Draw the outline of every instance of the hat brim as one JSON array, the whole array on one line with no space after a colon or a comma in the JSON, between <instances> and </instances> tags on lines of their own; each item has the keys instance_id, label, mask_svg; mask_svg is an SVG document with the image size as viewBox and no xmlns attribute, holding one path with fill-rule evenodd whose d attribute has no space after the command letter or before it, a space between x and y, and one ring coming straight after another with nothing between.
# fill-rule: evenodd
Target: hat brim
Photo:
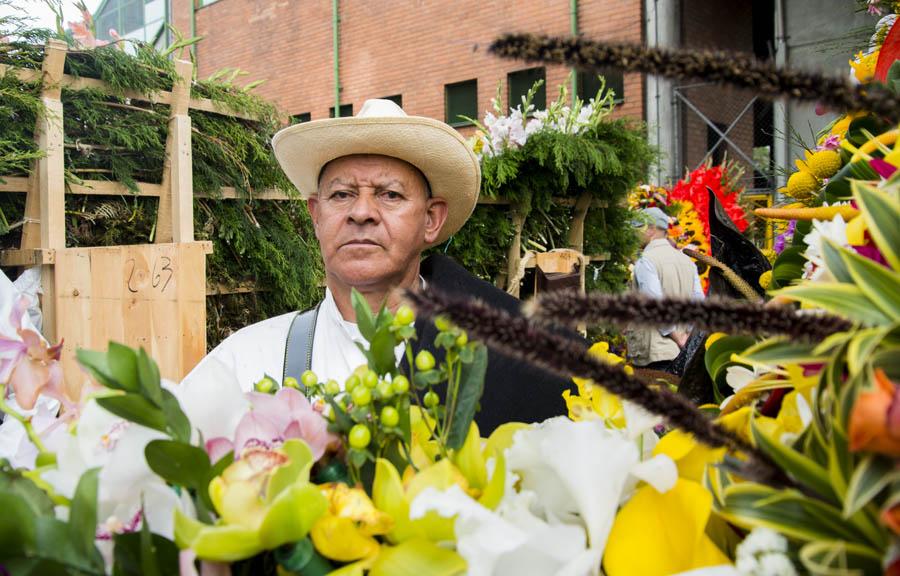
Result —
<instances>
[{"instance_id":1,"label":"hat brim","mask_svg":"<svg viewBox=\"0 0 900 576\"><path fill-rule=\"evenodd\" d=\"M283 170L304 199L316 192L320 170L325 164L339 157L357 154L375 154L393 157L406 161L420 170L428 180L433 197L445 199L448 206L448 216L433 246L444 242L464 225L476 206L480 189L480 167L477 157L459 133L442 122L429 118L410 116L366 118L349 117L315 121L294 125L279 131L273 138L274 153Z\"/></svg>"}]
</instances>

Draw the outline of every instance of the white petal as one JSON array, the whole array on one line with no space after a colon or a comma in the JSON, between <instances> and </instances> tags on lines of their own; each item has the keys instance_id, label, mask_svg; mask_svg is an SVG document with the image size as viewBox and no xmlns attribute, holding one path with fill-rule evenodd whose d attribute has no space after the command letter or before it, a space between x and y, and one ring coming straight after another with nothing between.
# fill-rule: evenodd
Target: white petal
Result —
<instances>
[{"instance_id":1,"label":"white petal","mask_svg":"<svg viewBox=\"0 0 900 576\"><path fill-rule=\"evenodd\" d=\"M678 474L677 467L672 459L668 455L661 454L639 463L632 468L631 474L637 478L649 484L659 493L665 493L674 487L678 478Z\"/></svg>"},{"instance_id":2,"label":"white petal","mask_svg":"<svg viewBox=\"0 0 900 576\"><path fill-rule=\"evenodd\" d=\"M250 403L245 397L235 376L223 363L213 358L208 358L192 373L190 378L172 389L179 401L183 410L195 429L199 429L205 440L221 437L233 439L235 431L242 417L250 408Z\"/></svg>"}]
</instances>

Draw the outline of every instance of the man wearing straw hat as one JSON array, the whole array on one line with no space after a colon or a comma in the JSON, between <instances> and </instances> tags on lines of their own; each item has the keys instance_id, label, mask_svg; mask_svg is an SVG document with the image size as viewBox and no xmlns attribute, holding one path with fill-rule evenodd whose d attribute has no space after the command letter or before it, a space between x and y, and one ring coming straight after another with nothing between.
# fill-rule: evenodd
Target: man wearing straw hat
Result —
<instances>
[{"instance_id":1,"label":"man wearing straw hat","mask_svg":"<svg viewBox=\"0 0 900 576\"><path fill-rule=\"evenodd\" d=\"M476 156L458 132L442 122L430 118L407 116L399 106L389 100L368 100L356 117L321 120L291 126L274 135L273 146L281 167L307 201L325 267L326 290L324 300L309 312L285 314L247 327L227 338L206 357L220 360L248 390L265 375L298 377L309 368L321 379L343 381L366 360L355 344L362 341L351 303L351 290L358 290L375 310L385 303L391 310L397 309L400 289L417 290L428 284L446 292L477 297L497 307L517 314L519 301L470 274L449 258L437 254L421 261L422 251L445 241L463 226L476 206L480 187L480 167ZM478 421L483 434L508 421L537 421L566 412L561 394L569 383L489 350L488 368ZM418 345L431 350L436 330L432 324L417 320ZM402 344L396 349L398 361L403 353Z\"/></svg>"}]
</instances>

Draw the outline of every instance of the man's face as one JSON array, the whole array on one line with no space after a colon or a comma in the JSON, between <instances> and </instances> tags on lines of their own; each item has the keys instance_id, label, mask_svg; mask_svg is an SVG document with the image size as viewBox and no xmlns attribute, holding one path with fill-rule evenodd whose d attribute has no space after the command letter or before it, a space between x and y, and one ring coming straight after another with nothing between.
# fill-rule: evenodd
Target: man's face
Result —
<instances>
[{"instance_id":1,"label":"man's face","mask_svg":"<svg viewBox=\"0 0 900 576\"><path fill-rule=\"evenodd\" d=\"M307 200L321 250L327 275L348 286L363 287L387 284L396 285L417 272L421 251L436 240L447 215L447 203L442 199L428 198L426 183L420 172L408 163L395 158L373 155L354 155L339 158L329 163L320 176L318 192Z\"/></svg>"}]
</instances>

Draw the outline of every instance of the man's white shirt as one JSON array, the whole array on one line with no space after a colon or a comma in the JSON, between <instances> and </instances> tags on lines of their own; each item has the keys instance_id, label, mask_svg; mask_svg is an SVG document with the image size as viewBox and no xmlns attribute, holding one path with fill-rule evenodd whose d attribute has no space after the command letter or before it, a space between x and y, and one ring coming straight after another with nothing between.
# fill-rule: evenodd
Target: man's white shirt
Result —
<instances>
[{"instance_id":1,"label":"man's white shirt","mask_svg":"<svg viewBox=\"0 0 900 576\"><path fill-rule=\"evenodd\" d=\"M244 391L251 391L255 382L267 375L281 383L284 366L285 346L292 321L296 314L292 312L253 324L238 331L227 338L207 355L183 381L188 382L196 374L202 372L203 365L213 357L230 369L237 379ZM342 387L344 382L357 366L367 363L356 343L367 345L356 324L343 319L330 290L326 289L325 297L319 309L314 336L311 367L321 382L334 378ZM394 349L398 363L404 352L404 345L400 344Z\"/></svg>"}]
</instances>

